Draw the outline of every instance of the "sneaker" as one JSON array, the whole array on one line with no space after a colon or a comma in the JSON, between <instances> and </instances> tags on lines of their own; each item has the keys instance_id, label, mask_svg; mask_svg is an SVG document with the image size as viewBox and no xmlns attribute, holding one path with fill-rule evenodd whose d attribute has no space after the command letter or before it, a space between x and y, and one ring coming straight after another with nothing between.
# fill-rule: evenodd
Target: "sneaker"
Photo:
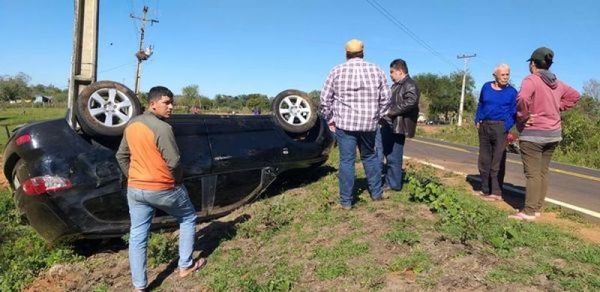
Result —
<instances>
[{"instance_id":1,"label":"sneaker","mask_svg":"<svg viewBox=\"0 0 600 292\"><path fill-rule=\"evenodd\" d=\"M187 268L180 268L179 271L179 277L182 278L183 278L196 271L203 267L206 263L207 262L205 258L201 258L198 260L191 266Z\"/></svg>"},{"instance_id":2,"label":"sneaker","mask_svg":"<svg viewBox=\"0 0 600 292\"><path fill-rule=\"evenodd\" d=\"M374 201L380 201L384 200L383 195L382 195L378 197L372 197L371 200Z\"/></svg>"},{"instance_id":3,"label":"sneaker","mask_svg":"<svg viewBox=\"0 0 600 292\"><path fill-rule=\"evenodd\" d=\"M528 215L522 212L520 212L514 215L509 215L508 218L518 220L532 221L536 219L536 216L532 215Z\"/></svg>"}]
</instances>

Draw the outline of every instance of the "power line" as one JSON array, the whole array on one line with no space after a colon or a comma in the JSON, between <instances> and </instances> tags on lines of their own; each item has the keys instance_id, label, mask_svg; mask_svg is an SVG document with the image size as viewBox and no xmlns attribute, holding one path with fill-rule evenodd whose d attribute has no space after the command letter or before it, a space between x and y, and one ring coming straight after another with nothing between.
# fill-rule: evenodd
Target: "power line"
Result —
<instances>
[{"instance_id":1,"label":"power line","mask_svg":"<svg viewBox=\"0 0 600 292\"><path fill-rule=\"evenodd\" d=\"M132 23L133 34L137 39L138 31L139 27L138 29L137 22L135 21L130 22ZM135 5L134 0L132 0L129 2L130 6L130 10L129 8L130 14L131 15L132 15L134 11L134 7L137 7L137 5Z\"/></svg>"},{"instance_id":2,"label":"power line","mask_svg":"<svg viewBox=\"0 0 600 292\"><path fill-rule=\"evenodd\" d=\"M99 72L99 73L103 73L115 70L125 66L133 65L136 62L129 62L127 63L126 63L116 66L109 68Z\"/></svg>"},{"instance_id":3,"label":"power line","mask_svg":"<svg viewBox=\"0 0 600 292\"><path fill-rule=\"evenodd\" d=\"M375 0L367 0L365 1L374 8L381 14L409 36L411 38L434 55L457 70L458 70L458 67L438 52L426 42L417 35L411 31L408 27L398 20L384 7Z\"/></svg>"}]
</instances>

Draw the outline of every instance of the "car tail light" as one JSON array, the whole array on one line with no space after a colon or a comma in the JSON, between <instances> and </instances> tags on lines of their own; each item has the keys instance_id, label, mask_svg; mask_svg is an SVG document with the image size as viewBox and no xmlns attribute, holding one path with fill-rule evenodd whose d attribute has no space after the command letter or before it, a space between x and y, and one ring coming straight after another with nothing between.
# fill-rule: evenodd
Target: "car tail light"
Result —
<instances>
[{"instance_id":1,"label":"car tail light","mask_svg":"<svg viewBox=\"0 0 600 292\"><path fill-rule=\"evenodd\" d=\"M16 144L19 146L26 143L31 141L31 135L29 134L25 134L16 138Z\"/></svg>"},{"instance_id":2,"label":"car tail light","mask_svg":"<svg viewBox=\"0 0 600 292\"><path fill-rule=\"evenodd\" d=\"M31 178L25 181L22 185L23 191L28 195L32 196L50 192L54 192L71 188L72 186L71 182L68 179L56 176L52 176L46 175L47 176L42 176Z\"/></svg>"}]
</instances>

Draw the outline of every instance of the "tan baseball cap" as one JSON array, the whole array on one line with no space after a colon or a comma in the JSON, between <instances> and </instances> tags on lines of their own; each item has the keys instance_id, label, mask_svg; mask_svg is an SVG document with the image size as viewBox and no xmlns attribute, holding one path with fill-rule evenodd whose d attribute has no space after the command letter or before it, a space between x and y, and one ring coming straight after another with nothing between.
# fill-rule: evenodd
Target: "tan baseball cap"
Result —
<instances>
[{"instance_id":1,"label":"tan baseball cap","mask_svg":"<svg viewBox=\"0 0 600 292\"><path fill-rule=\"evenodd\" d=\"M362 52L364 48L363 42L357 39L351 39L351 40L347 42L345 46L346 52L353 53Z\"/></svg>"}]
</instances>

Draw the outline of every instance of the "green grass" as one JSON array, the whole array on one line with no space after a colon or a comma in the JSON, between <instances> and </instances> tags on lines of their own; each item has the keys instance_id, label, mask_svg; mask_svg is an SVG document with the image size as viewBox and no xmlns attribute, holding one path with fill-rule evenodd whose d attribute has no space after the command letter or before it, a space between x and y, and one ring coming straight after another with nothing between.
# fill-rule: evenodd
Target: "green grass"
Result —
<instances>
[{"instance_id":1,"label":"green grass","mask_svg":"<svg viewBox=\"0 0 600 292\"><path fill-rule=\"evenodd\" d=\"M414 245L419 242L419 235L415 232L410 231L402 230L402 227L396 227L389 232L384 235L384 239L389 242L401 245L404 244L410 246Z\"/></svg>"},{"instance_id":2,"label":"green grass","mask_svg":"<svg viewBox=\"0 0 600 292\"><path fill-rule=\"evenodd\" d=\"M471 123L466 123L461 127L454 125L444 125L436 126L441 130L434 132L426 132L421 129L417 126L417 135L419 136L432 138L441 140L449 142L472 146L478 146L479 144L477 128Z\"/></svg>"},{"instance_id":3,"label":"green grass","mask_svg":"<svg viewBox=\"0 0 600 292\"><path fill-rule=\"evenodd\" d=\"M514 221L507 218L507 213L496 209L471 196L465 194L455 189L448 188L440 184L438 179L425 176L418 173L409 174L408 188L412 200L426 203L442 217L436 224L437 229L456 241L469 246L483 243L490 249L490 253L506 260L509 264L499 266L488 273L487 278L492 283L511 283L516 282L531 285L542 275L554 281L564 289L573 290L600 289L598 278L600 271L600 247L577 239L573 235L566 233L551 225ZM569 266L558 266L554 264L557 260L567 262Z\"/></svg>"},{"instance_id":4,"label":"green grass","mask_svg":"<svg viewBox=\"0 0 600 292\"><path fill-rule=\"evenodd\" d=\"M224 271L205 272L210 288L218 291L261 288L274 287L278 278L273 276L272 267L299 262L292 274L286 277L284 289L311 290L301 279L311 274L315 281L322 281L339 289L379 289L385 286L384 273L411 270L420 277L414 289L435 289L437 284L434 279L461 271L449 271L440 258L432 244L436 239L430 237L437 232L438 237L466 247L467 254L473 253L474 248L490 260L500 263L480 272L481 278L491 287L519 283L546 288L536 280L543 276L560 289L577 291L600 289L597 275L600 271L600 248L580 240L550 225L518 222L506 219L508 214L460 190L446 187L435 175L435 170L427 167L409 171L405 189L401 192L394 192L384 205L376 205L367 200L361 200L351 212L333 207L337 204L337 181L334 172L315 182L301 187L308 194L287 193L250 206L249 212L257 212L250 220L241 224L238 234L227 243L223 243L223 253L219 252L216 259L209 259L215 266L226 265ZM383 210L418 210L423 203L437 214L432 226L424 219L412 214L399 215L395 220L378 222L386 226L386 231L376 238L371 233L370 227L361 216ZM382 260L377 253L377 246L387 246L388 250L396 246L400 249ZM236 243L236 238L242 238L245 246L250 240L260 244L260 249L254 253ZM225 259L231 245L240 248L233 258ZM571 267L552 267L557 260L569 262ZM335 151L328 165L337 165ZM226 285L218 279L231 279ZM454 258L466 252L459 250ZM258 260L257 254L267 259ZM269 261L271 268L264 266Z\"/></svg>"},{"instance_id":5,"label":"green grass","mask_svg":"<svg viewBox=\"0 0 600 292\"><path fill-rule=\"evenodd\" d=\"M110 291L110 285L108 283L104 282L101 283L97 285L93 288L93 292L106 292Z\"/></svg>"},{"instance_id":6,"label":"green grass","mask_svg":"<svg viewBox=\"0 0 600 292\"><path fill-rule=\"evenodd\" d=\"M321 246L317 247L314 253L314 259L319 263L316 269L316 273L319 279L323 280L334 279L346 275L350 269L347 261L352 258L360 256L369 252L369 245L365 242L356 242L353 238L357 236L351 236L343 239L332 247L325 247Z\"/></svg>"},{"instance_id":7,"label":"green grass","mask_svg":"<svg viewBox=\"0 0 600 292\"><path fill-rule=\"evenodd\" d=\"M359 195L363 198L350 212L338 208L337 173L333 170L311 180L312 173L290 179L294 186L281 189L282 194L267 197L245 206L222 221L245 215L248 219L235 225L234 232L223 237L208 257L209 265L183 282L165 281L159 289L167 291L181 289L181 285L206 288L212 291L249 291L372 290L387 289L387 274L408 271L417 275L417 282L403 282L407 290L446 290L452 288L444 285L460 279L462 260L470 260L469 265L477 265L476 278L490 289L518 289L524 285L541 290L591 291L600 289L600 247L580 240L552 225L508 220L508 214L460 189L446 186L438 176L448 177L429 167L408 168L403 192L388 192L389 199L379 202L370 201L366 190ZM1 290L17 290L53 263L80 260L67 248L48 248L29 227L20 225L8 191L2 191L0 198L0 258ZM174 257L175 239L168 234L158 234L151 239L150 262L163 263ZM337 166L338 156L335 148L328 162L329 167ZM104 291L107 287L99 280L94 289ZM358 171L360 178L364 178L362 171Z\"/></svg>"},{"instance_id":8,"label":"green grass","mask_svg":"<svg viewBox=\"0 0 600 292\"><path fill-rule=\"evenodd\" d=\"M50 107L40 108L42 107L0 107L0 149L4 149L8 139L7 130L10 132L19 125L36 121L40 121L61 118L66 115L66 108Z\"/></svg>"},{"instance_id":9,"label":"green grass","mask_svg":"<svg viewBox=\"0 0 600 292\"><path fill-rule=\"evenodd\" d=\"M423 272L427 270L432 264L429 253L425 251L421 250L416 250L411 252L408 256L399 256L393 259L393 260L389 266L389 270L394 272L398 271L403 272L401 271L411 270L418 274Z\"/></svg>"},{"instance_id":10,"label":"green grass","mask_svg":"<svg viewBox=\"0 0 600 292\"><path fill-rule=\"evenodd\" d=\"M14 291L21 290L24 286L36 276L38 272L51 266L56 263L64 263L82 260L82 257L75 255L71 249L67 246L61 246L49 247L43 239L28 226L21 225L12 199L12 195L6 188L0 191L0 260L0 291Z\"/></svg>"}]
</instances>

